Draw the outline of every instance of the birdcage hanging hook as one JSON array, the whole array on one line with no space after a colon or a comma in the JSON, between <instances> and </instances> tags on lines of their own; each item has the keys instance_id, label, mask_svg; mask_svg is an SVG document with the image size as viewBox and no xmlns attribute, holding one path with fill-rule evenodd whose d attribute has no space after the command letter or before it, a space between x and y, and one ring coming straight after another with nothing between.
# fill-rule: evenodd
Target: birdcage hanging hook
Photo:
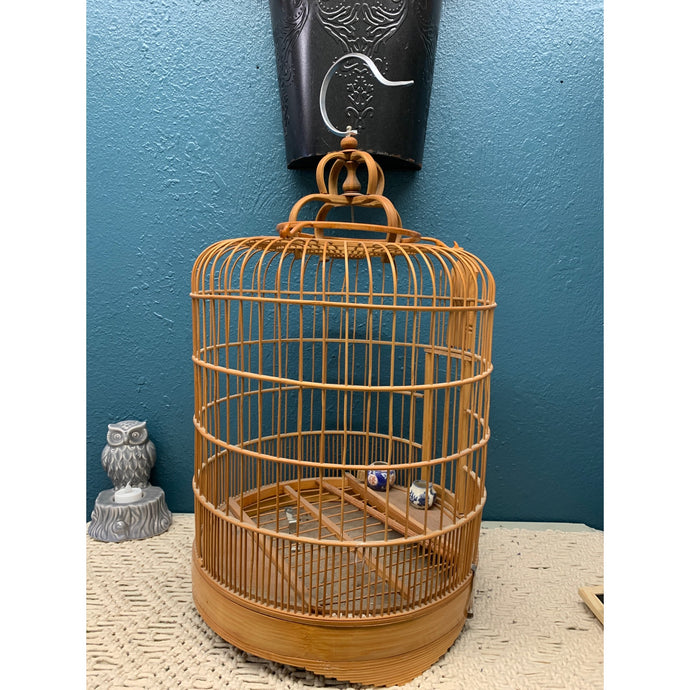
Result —
<instances>
[{"instance_id":1,"label":"birdcage hanging hook","mask_svg":"<svg viewBox=\"0 0 690 690\"><path fill-rule=\"evenodd\" d=\"M319 101L320 112L323 120L328 129L334 134L341 137L357 134L357 131L349 127L344 131L338 130L332 123L327 113L326 104L326 95L331 80L341 63L346 60L356 58L362 60L370 70L375 78L383 85L392 87L413 85L414 80L392 81L383 76L372 59L366 55L361 53L353 52L344 55L337 59L331 66L324 76L320 90Z\"/></svg>"}]
</instances>

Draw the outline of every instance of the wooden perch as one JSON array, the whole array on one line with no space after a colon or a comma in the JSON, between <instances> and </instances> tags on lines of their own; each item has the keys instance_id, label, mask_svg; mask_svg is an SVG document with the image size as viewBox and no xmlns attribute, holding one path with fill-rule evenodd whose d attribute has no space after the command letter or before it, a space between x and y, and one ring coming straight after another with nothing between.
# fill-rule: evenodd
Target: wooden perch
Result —
<instances>
[{"instance_id":1,"label":"wooden perch","mask_svg":"<svg viewBox=\"0 0 690 690\"><path fill-rule=\"evenodd\" d=\"M270 561L288 586L293 591L299 607L306 603L311 612L318 613L318 608L307 594L303 583L299 577L289 569L286 571L283 560L278 555L275 549L270 546L265 535L249 530L253 540L259 549ZM228 498L227 503L229 508L235 517L243 522L256 527L256 522L242 509L235 499Z\"/></svg>"},{"instance_id":2,"label":"wooden perch","mask_svg":"<svg viewBox=\"0 0 690 690\"><path fill-rule=\"evenodd\" d=\"M302 497L291 486L285 486L283 490L297 502L298 502L301 508L318 520L340 540L355 541L348 533L320 511L318 508ZM395 577L373 559L368 556L364 548L359 547L355 550L359 559L364 562L408 601L410 600L410 594L408 589L400 579Z\"/></svg>"}]
</instances>

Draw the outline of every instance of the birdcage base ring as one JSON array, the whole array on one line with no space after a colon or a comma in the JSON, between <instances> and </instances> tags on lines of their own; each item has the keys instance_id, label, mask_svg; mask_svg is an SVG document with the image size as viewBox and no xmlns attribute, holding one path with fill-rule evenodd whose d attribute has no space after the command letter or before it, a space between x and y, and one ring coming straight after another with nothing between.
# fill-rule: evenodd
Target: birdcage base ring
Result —
<instances>
[{"instance_id":1,"label":"birdcage base ring","mask_svg":"<svg viewBox=\"0 0 690 690\"><path fill-rule=\"evenodd\" d=\"M259 657L305 669L337 680L379 686L401 685L409 682L429 668L452 646L464 626L470 601L472 577L468 577L462 585L449 596L431 605L386 619L356 619L312 620L272 610L236 596L211 578L204 569L195 542L192 557L192 589L195 606L206 624L221 637L243 651Z\"/></svg>"}]
</instances>

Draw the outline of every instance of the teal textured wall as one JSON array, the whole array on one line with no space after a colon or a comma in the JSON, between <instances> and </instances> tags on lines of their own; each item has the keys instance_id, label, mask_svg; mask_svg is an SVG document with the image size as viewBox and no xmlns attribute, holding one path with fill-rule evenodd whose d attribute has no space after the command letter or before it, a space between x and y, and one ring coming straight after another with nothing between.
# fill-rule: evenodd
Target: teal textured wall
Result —
<instances>
[{"instance_id":1,"label":"teal textured wall","mask_svg":"<svg viewBox=\"0 0 690 690\"><path fill-rule=\"evenodd\" d=\"M387 172L386 193L398 207L405 226L460 245L480 256L495 274L497 289L486 519L572 521L603 528L603 49L602 2L590 0L445 0L442 15L422 172ZM111 486L99 462L108 423L126 418L146 419L159 456L151 481L163 488L173 512L193 511L191 484L193 461L190 271L199 251L219 238L271 233L299 197L314 190L313 172L286 169L268 2L89 0L87 11L87 517L99 491Z\"/></svg>"}]
</instances>

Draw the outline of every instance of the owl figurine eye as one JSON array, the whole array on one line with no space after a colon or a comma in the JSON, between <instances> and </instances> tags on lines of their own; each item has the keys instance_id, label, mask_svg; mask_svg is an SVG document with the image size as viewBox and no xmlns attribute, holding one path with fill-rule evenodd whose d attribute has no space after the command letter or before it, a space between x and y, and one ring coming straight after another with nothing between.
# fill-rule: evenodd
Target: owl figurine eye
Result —
<instances>
[{"instance_id":1,"label":"owl figurine eye","mask_svg":"<svg viewBox=\"0 0 690 690\"><path fill-rule=\"evenodd\" d=\"M148 434L146 426L145 427L146 422L144 422L130 429L128 433L128 439L129 443L136 445L145 443L148 438Z\"/></svg>"},{"instance_id":2,"label":"owl figurine eye","mask_svg":"<svg viewBox=\"0 0 690 690\"><path fill-rule=\"evenodd\" d=\"M122 445L125 440L125 436L122 430L118 428L113 427L109 427L107 435L107 441L109 445L114 446Z\"/></svg>"}]
</instances>

